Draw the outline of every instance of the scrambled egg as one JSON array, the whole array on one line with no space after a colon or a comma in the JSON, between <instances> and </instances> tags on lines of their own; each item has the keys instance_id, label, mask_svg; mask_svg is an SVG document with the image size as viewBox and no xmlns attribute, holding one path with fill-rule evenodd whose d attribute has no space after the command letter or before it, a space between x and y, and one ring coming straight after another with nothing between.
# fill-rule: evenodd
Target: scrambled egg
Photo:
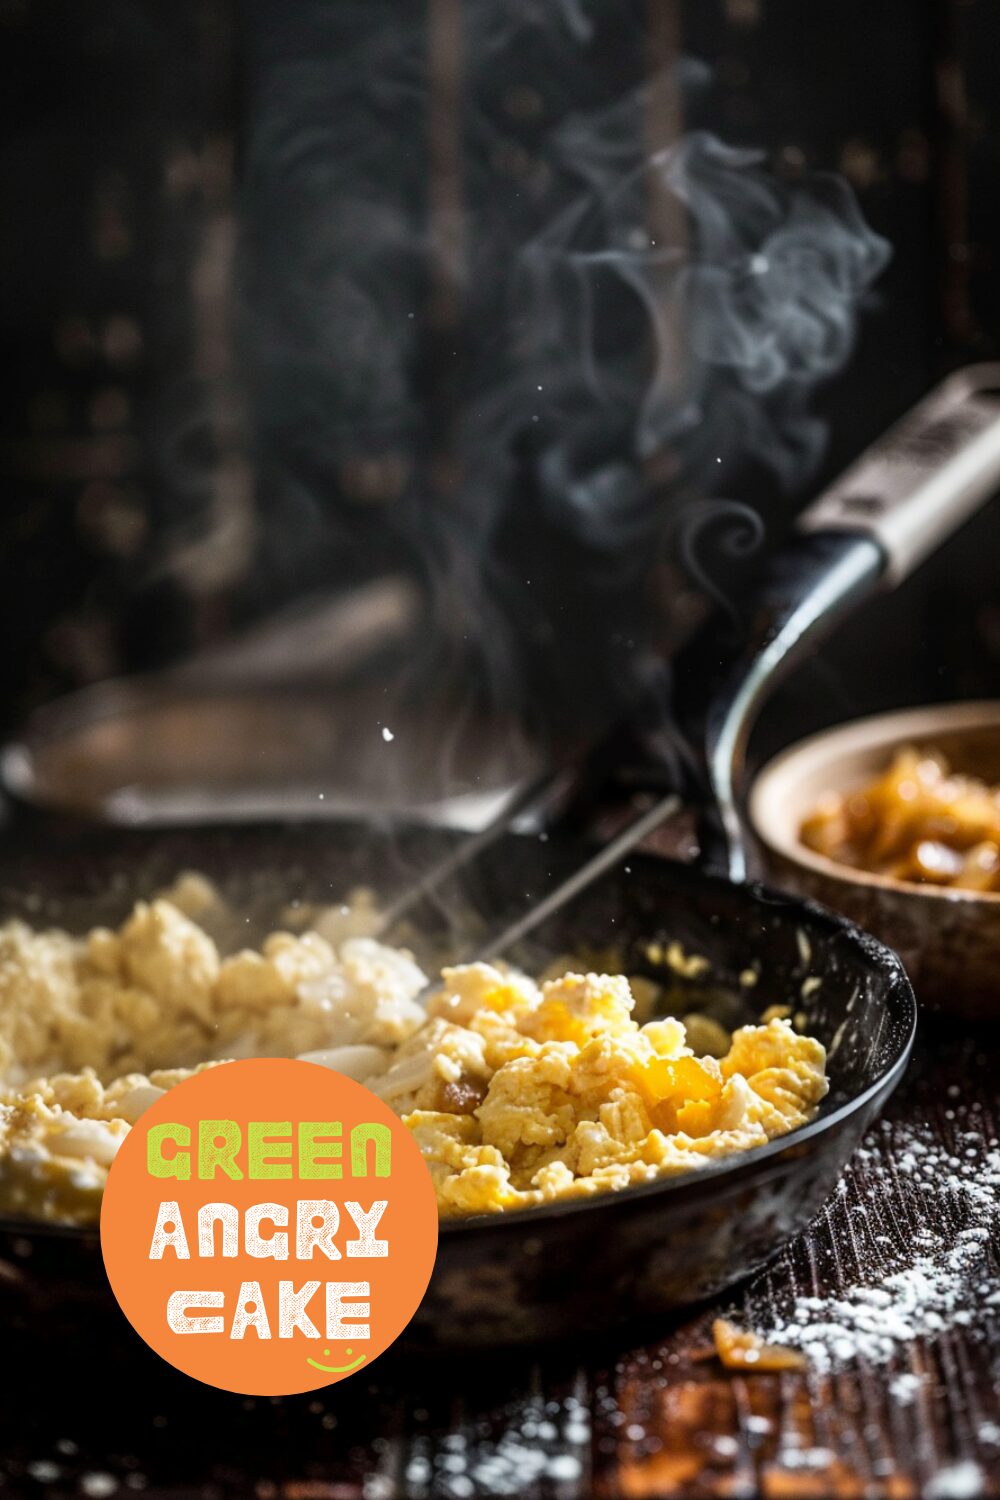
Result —
<instances>
[{"instance_id":1,"label":"scrambled egg","mask_svg":"<svg viewBox=\"0 0 1000 1500\"><path fill-rule=\"evenodd\" d=\"M197 1070L155 1070L150 1077L137 1073L124 1075L105 1089L91 1068L80 1073L38 1078L17 1089L0 1089L0 1212L49 1221L80 1224L97 1223L107 1172L124 1137L142 1112L167 1089Z\"/></svg>"},{"instance_id":2,"label":"scrambled egg","mask_svg":"<svg viewBox=\"0 0 1000 1500\"><path fill-rule=\"evenodd\" d=\"M84 939L11 921L0 928L0 1212L77 1224L96 1223L107 1170L130 1127L163 1091L204 1065L244 1056L301 1056L365 1082L400 1114L417 1139L433 1176L442 1217L492 1212L607 1191L697 1168L710 1161L763 1143L807 1121L826 1092L824 1048L779 1018L726 1035L668 1018L637 1025L627 978L569 973L541 984L479 963L443 971L443 985L425 1011L415 1000L428 981L409 954L357 935L330 942L318 931L273 933L260 948L223 957L211 935L170 899L138 904L120 930L94 929ZM715 1055L696 1056L691 1043L710 1042Z\"/></svg>"},{"instance_id":3,"label":"scrambled egg","mask_svg":"<svg viewBox=\"0 0 1000 1500\"><path fill-rule=\"evenodd\" d=\"M303 1056L359 1078L384 1070L395 1047L426 1020L415 999L427 979L410 955L358 935L332 944L319 931L273 933L260 948L222 957L212 936L175 902L208 912L215 896L206 883L189 879L179 885L174 899L138 903L118 932L98 927L81 939L59 930L36 931L18 920L0 926L0 1211L73 1224L96 1221L108 1168L129 1125L166 1089L206 1063L250 1056Z\"/></svg>"},{"instance_id":4,"label":"scrambled egg","mask_svg":"<svg viewBox=\"0 0 1000 1500\"><path fill-rule=\"evenodd\" d=\"M400 1113L420 1144L434 1179L442 1216L492 1212L607 1191L698 1168L711 1160L759 1145L806 1122L827 1091L822 1044L795 1033L784 1019L738 1030L722 1058L694 1056L681 1021L658 1019L639 1027L632 1019L633 999L625 977L569 974L537 987L529 980L477 964L444 971L444 989L430 1001L428 1022L397 1049L388 1071L368 1084Z\"/></svg>"}]
</instances>

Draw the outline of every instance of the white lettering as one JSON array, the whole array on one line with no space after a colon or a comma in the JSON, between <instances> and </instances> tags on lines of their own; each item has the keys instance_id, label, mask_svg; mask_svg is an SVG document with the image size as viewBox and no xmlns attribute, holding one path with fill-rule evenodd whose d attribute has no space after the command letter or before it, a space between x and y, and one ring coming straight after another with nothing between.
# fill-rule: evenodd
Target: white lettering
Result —
<instances>
[{"instance_id":1,"label":"white lettering","mask_svg":"<svg viewBox=\"0 0 1000 1500\"><path fill-rule=\"evenodd\" d=\"M256 1281L245 1281L241 1285L230 1335L231 1339L243 1339L248 1329L253 1328L261 1339L271 1339L271 1331L263 1305L263 1299L260 1284Z\"/></svg>"},{"instance_id":2,"label":"white lettering","mask_svg":"<svg viewBox=\"0 0 1000 1500\"><path fill-rule=\"evenodd\" d=\"M222 1317L191 1317L188 1310L194 1306L203 1310L209 1308L223 1308L225 1295L220 1291L179 1290L170 1295L167 1306L167 1323L173 1332L178 1334L223 1333L224 1324Z\"/></svg>"},{"instance_id":3,"label":"white lettering","mask_svg":"<svg viewBox=\"0 0 1000 1500\"><path fill-rule=\"evenodd\" d=\"M215 1253L215 1223L222 1223L222 1248L221 1253L224 1258L234 1258L238 1253L239 1227L239 1216L235 1206L222 1202L215 1202L202 1205L198 1212L198 1244L200 1257L212 1257Z\"/></svg>"},{"instance_id":4,"label":"white lettering","mask_svg":"<svg viewBox=\"0 0 1000 1500\"><path fill-rule=\"evenodd\" d=\"M262 1220L269 1220L280 1230L287 1229L288 1217L288 1207L272 1202L253 1205L246 1210L245 1223L245 1244L247 1253L253 1258L273 1258L277 1260L287 1260L289 1255L288 1236L286 1232L279 1232L265 1238L259 1233Z\"/></svg>"},{"instance_id":5,"label":"white lettering","mask_svg":"<svg viewBox=\"0 0 1000 1500\"><path fill-rule=\"evenodd\" d=\"M280 1281L279 1286L279 1338L291 1338L295 1329L311 1338L319 1338L319 1332L304 1310L321 1285L319 1281L308 1281L297 1293L291 1281Z\"/></svg>"},{"instance_id":6,"label":"white lettering","mask_svg":"<svg viewBox=\"0 0 1000 1500\"><path fill-rule=\"evenodd\" d=\"M160 1203L149 1253L149 1259L161 1259L168 1248L172 1248L179 1259L189 1259L190 1255L187 1239L182 1222L178 1201L165 1201Z\"/></svg>"},{"instance_id":7,"label":"white lettering","mask_svg":"<svg viewBox=\"0 0 1000 1500\"><path fill-rule=\"evenodd\" d=\"M324 1200L299 1200L297 1206L297 1218L296 1253L299 1260L311 1259L315 1248L332 1260L342 1259L341 1253L332 1241L339 1227L339 1210L335 1202Z\"/></svg>"},{"instance_id":8,"label":"white lettering","mask_svg":"<svg viewBox=\"0 0 1000 1500\"><path fill-rule=\"evenodd\" d=\"M347 1242L346 1251L348 1258L386 1258L389 1250L388 1241L375 1238L375 1231L387 1207L387 1200L379 1200L374 1202L367 1213L358 1202L349 1201L345 1203L345 1207L359 1232L359 1239Z\"/></svg>"},{"instance_id":9,"label":"white lettering","mask_svg":"<svg viewBox=\"0 0 1000 1500\"><path fill-rule=\"evenodd\" d=\"M354 1306L345 1308L343 1303L370 1296L370 1284L366 1282L344 1283L327 1282L326 1287L326 1337L332 1340L370 1340L370 1325L366 1322L344 1322L344 1315L367 1319L370 1315L369 1301L356 1301Z\"/></svg>"}]
</instances>

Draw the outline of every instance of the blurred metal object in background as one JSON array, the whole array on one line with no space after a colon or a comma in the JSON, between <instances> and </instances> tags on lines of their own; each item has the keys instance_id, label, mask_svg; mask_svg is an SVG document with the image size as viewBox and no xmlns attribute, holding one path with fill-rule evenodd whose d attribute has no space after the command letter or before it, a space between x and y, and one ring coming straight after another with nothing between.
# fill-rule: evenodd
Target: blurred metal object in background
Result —
<instances>
[{"instance_id":1,"label":"blurred metal object in background","mask_svg":"<svg viewBox=\"0 0 1000 1500\"><path fill-rule=\"evenodd\" d=\"M295 609L170 671L98 684L41 708L0 758L0 779L12 797L46 808L124 824L181 824L237 819L418 816L426 821L473 829L492 818L522 779L538 770L537 754L509 725L488 722L467 708L439 721L415 693L387 696L371 669L380 658L405 651L420 626L419 596L407 579L385 579L334 599Z\"/></svg>"}]
</instances>

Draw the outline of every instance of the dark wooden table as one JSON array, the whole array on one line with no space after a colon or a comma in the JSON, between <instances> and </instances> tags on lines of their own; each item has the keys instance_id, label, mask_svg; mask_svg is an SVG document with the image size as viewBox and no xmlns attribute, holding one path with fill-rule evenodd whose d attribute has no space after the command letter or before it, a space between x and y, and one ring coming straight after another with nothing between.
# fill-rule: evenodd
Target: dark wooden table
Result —
<instances>
[{"instance_id":1,"label":"dark wooden table","mask_svg":"<svg viewBox=\"0 0 1000 1500\"><path fill-rule=\"evenodd\" d=\"M751 1324L766 1322L795 1296L875 1284L930 1249L945 1252L963 1225L964 1203L921 1169L910 1144L914 1130L959 1161L981 1161L1000 1132L1000 1049L991 1038L962 1036L960 1026L925 1025L910 1075L810 1230L747 1284L678 1325L647 1332L640 1344L541 1355L412 1364L386 1355L367 1382L352 1380L320 1396L250 1401L191 1384L136 1344L126 1360L47 1336L44 1342L6 1350L0 1408L0 1495L253 1497L257 1500L385 1500L488 1495L636 1497L848 1496L947 1500L1000 1495L1000 1309L982 1295L983 1279L1000 1289L1000 1245L995 1202L975 1297L966 1297L940 1333L903 1342L886 1365L854 1357L832 1372L733 1375L709 1354L710 1322L722 1307Z\"/></svg>"}]
</instances>

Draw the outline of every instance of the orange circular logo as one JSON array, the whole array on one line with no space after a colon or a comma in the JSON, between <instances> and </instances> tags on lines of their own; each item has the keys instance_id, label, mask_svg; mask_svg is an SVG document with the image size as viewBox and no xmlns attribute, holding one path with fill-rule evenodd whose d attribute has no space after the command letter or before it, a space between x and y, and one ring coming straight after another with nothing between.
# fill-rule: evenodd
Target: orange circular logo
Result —
<instances>
[{"instance_id":1,"label":"orange circular logo","mask_svg":"<svg viewBox=\"0 0 1000 1500\"><path fill-rule=\"evenodd\" d=\"M314 1063L268 1059L227 1063L204 1070L170 1090L144 1113L124 1141L108 1176L101 1217L101 1242L108 1278L122 1310L141 1337L170 1364L207 1384L249 1395L286 1395L328 1385L366 1368L399 1336L415 1313L430 1279L437 1247L438 1219L433 1183L413 1136L386 1105L361 1085Z\"/></svg>"}]
</instances>

